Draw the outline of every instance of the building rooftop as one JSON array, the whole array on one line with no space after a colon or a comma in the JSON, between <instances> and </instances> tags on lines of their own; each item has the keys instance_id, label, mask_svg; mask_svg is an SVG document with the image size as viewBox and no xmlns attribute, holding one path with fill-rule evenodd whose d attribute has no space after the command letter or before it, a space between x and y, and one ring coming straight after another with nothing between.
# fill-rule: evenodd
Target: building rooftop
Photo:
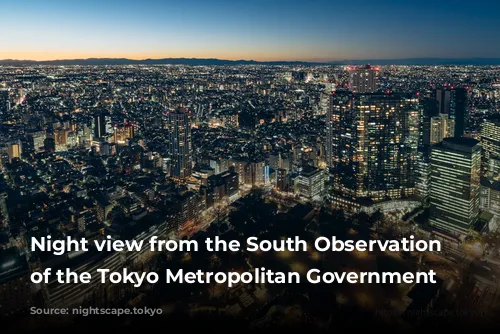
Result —
<instances>
[{"instance_id":1,"label":"building rooftop","mask_svg":"<svg viewBox=\"0 0 500 334\"><path fill-rule=\"evenodd\" d=\"M18 252L16 248L8 248L10 249L0 250L0 284L4 284L3 283L28 273L28 264L25 257L21 256Z\"/></svg>"},{"instance_id":2,"label":"building rooftop","mask_svg":"<svg viewBox=\"0 0 500 334\"><path fill-rule=\"evenodd\" d=\"M472 138L462 137L451 137L449 138L444 138L443 141L444 142L446 143L459 145L468 146L472 147L478 144L480 142L477 140Z\"/></svg>"},{"instance_id":3,"label":"building rooftop","mask_svg":"<svg viewBox=\"0 0 500 334\"><path fill-rule=\"evenodd\" d=\"M452 137L448 138L444 138L442 142L436 144L432 147L441 148L462 152L470 153L474 151L480 150L481 147L478 140L472 138L460 137Z\"/></svg>"},{"instance_id":4,"label":"building rooftop","mask_svg":"<svg viewBox=\"0 0 500 334\"><path fill-rule=\"evenodd\" d=\"M305 166L300 173L301 176L309 177L317 173L322 171L321 169L311 166Z\"/></svg>"}]
</instances>

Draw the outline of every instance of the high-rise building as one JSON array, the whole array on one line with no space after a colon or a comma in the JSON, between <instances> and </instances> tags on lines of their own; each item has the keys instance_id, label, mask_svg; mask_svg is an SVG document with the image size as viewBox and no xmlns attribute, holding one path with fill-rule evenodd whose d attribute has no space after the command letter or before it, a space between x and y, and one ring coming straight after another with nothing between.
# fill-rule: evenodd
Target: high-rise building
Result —
<instances>
[{"instance_id":1,"label":"high-rise building","mask_svg":"<svg viewBox=\"0 0 500 334\"><path fill-rule=\"evenodd\" d=\"M454 137L462 137L467 129L467 122L469 117L468 110L468 97L466 88L454 88L454 107L451 111L452 113L450 118L455 120L455 128Z\"/></svg>"},{"instance_id":2,"label":"high-rise building","mask_svg":"<svg viewBox=\"0 0 500 334\"><path fill-rule=\"evenodd\" d=\"M431 166L430 163L430 147L428 151L419 151L417 161L415 168L415 194L427 205L430 192Z\"/></svg>"},{"instance_id":3,"label":"high-rise building","mask_svg":"<svg viewBox=\"0 0 500 334\"><path fill-rule=\"evenodd\" d=\"M207 193L206 204L207 208L211 207L214 205L221 204L224 200L228 200L232 197L238 194L239 190L239 177L237 173L233 169L222 173L214 175L208 177L207 182Z\"/></svg>"},{"instance_id":4,"label":"high-rise building","mask_svg":"<svg viewBox=\"0 0 500 334\"><path fill-rule=\"evenodd\" d=\"M8 144L8 150L9 162L13 162L11 161L16 158L20 158L22 153L21 144L19 141L16 141Z\"/></svg>"},{"instance_id":5,"label":"high-rise building","mask_svg":"<svg viewBox=\"0 0 500 334\"><path fill-rule=\"evenodd\" d=\"M79 143L81 146L82 147L88 147L91 145L92 139L92 127L88 124L84 124L83 127L80 128L79 133Z\"/></svg>"},{"instance_id":6,"label":"high-rise building","mask_svg":"<svg viewBox=\"0 0 500 334\"><path fill-rule=\"evenodd\" d=\"M188 192L181 195L176 198L173 213L168 219L169 225L177 230L181 236L192 234L191 233L198 230L198 221L202 212L206 208L200 194L193 192Z\"/></svg>"},{"instance_id":7,"label":"high-rise building","mask_svg":"<svg viewBox=\"0 0 500 334\"><path fill-rule=\"evenodd\" d=\"M326 145L327 165L332 169L334 191L338 195L354 200L362 198L369 198L376 201L388 198L399 198L413 194L415 186L415 178L414 167L416 161L419 136L418 122L419 118L418 100L408 96L396 94L356 94L338 91L331 96L330 110L327 114L327 124Z\"/></svg>"},{"instance_id":8,"label":"high-rise building","mask_svg":"<svg viewBox=\"0 0 500 334\"><path fill-rule=\"evenodd\" d=\"M427 98L421 101L422 111L420 117L420 128L419 149L416 170L416 193L426 204L429 194L430 170L430 145L441 142L444 138L453 137L455 133L455 119L451 117L449 112L450 104L450 91L438 91L436 98L440 99ZM444 109L446 104L442 101L448 101L446 110Z\"/></svg>"},{"instance_id":9,"label":"high-rise building","mask_svg":"<svg viewBox=\"0 0 500 334\"><path fill-rule=\"evenodd\" d=\"M99 139L103 138L106 134L106 118L103 112L98 112L94 117L94 137L95 139Z\"/></svg>"},{"instance_id":10,"label":"high-rise building","mask_svg":"<svg viewBox=\"0 0 500 334\"><path fill-rule=\"evenodd\" d=\"M500 176L500 118L490 118L482 124L481 134L482 156L482 174L490 180L496 179L497 181Z\"/></svg>"},{"instance_id":11,"label":"high-rise building","mask_svg":"<svg viewBox=\"0 0 500 334\"><path fill-rule=\"evenodd\" d=\"M422 111L420 115L420 131L419 148L422 149L429 146L431 143L431 122L432 118L439 116L439 105L437 100L433 99L425 99L420 102Z\"/></svg>"},{"instance_id":12,"label":"high-rise building","mask_svg":"<svg viewBox=\"0 0 500 334\"><path fill-rule=\"evenodd\" d=\"M227 159L223 159L218 157L216 158L210 158L203 160L205 161L204 163L210 166L214 170L214 174L219 174L224 172L228 170L229 168L229 162Z\"/></svg>"},{"instance_id":13,"label":"high-rise building","mask_svg":"<svg viewBox=\"0 0 500 334\"><path fill-rule=\"evenodd\" d=\"M5 115L9 112L10 108L10 102L9 91L7 90L0 90L0 116Z\"/></svg>"},{"instance_id":14,"label":"high-rise building","mask_svg":"<svg viewBox=\"0 0 500 334\"><path fill-rule=\"evenodd\" d=\"M170 176L178 178L186 178L190 176L192 172L193 157L192 156L191 125L189 112L185 109L180 107L173 111L168 113L167 126L169 134L169 154L171 165L171 171Z\"/></svg>"},{"instance_id":15,"label":"high-rise building","mask_svg":"<svg viewBox=\"0 0 500 334\"><path fill-rule=\"evenodd\" d=\"M299 194L309 200L321 199L324 194L325 188L325 174L323 169L319 169L311 166L307 166L300 172L298 176L295 180L297 190Z\"/></svg>"},{"instance_id":16,"label":"high-rise building","mask_svg":"<svg viewBox=\"0 0 500 334\"><path fill-rule=\"evenodd\" d=\"M248 162L244 160L237 159L235 160L230 160L229 162L230 166L234 168L235 172L239 175L239 181L240 185L246 184L247 172L246 173Z\"/></svg>"},{"instance_id":17,"label":"high-rise building","mask_svg":"<svg viewBox=\"0 0 500 334\"><path fill-rule=\"evenodd\" d=\"M495 215L500 215L500 181L494 181L483 178L482 177L481 183L480 208L489 212Z\"/></svg>"},{"instance_id":18,"label":"high-rise building","mask_svg":"<svg viewBox=\"0 0 500 334\"><path fill-rule=\"evenodd\" d=\"M439 230L456 236L466 233L475 223L479 214L480 196L480 177L481 147L476 139L468 138L453 138L446 138L440 143L433 145L431 151L431 167L430 200L431 213L430 224Z\"/></svg>"},{"instance_id":19,"label":"high-rise building","mask_svg":"<svg viewBox=\"0 0 500 334\"><path fill-rule=\"evenodd\" d=\"M289 189L288 172L286 169L282 169L280 168L276 170L276 188L280 191L288 191Z\"/></svg>"},{"instance_id":20,"label":"high-rise building","mask_svg":"<svg viewBox=\"0 0 500 334\"><path fill-rule=\"evenodd\" d=\"M451 86L444 86L435 90L434 95L439 105L439 113L447 115L449 119L453 121L453 128L450 129L451 136L462 137L466 128L466 124L468 116L467 107L467 88L459 88Z\"/></svg>"},{"instance_id":21,"label":"high-rise building","mask_svg":"<svg viewBox=\"0 0 500 334\"><path fill-rule=\"evenodd\" d=\"M96 212L93 208L79 207L70 207L71 217L72 222L74 223L80 232L84 232L90 227L88 226L97 225L98 221Z\"/></svg>"},{"instance_id":22,"label":"high-rise building","mask_svg":"<svg viewBox=\"0 0 500 334\"><path fill-rule=\"evenodd\" d=\"M263 186L269 182L269 166L263 161L253 161L248 163L245 167L245 184L253 186Z\"/></svg>"},{"instance_id":23,"label":"high-rise building","mask_svg":"<svg viewBox=\"0 0 500 334\"><path fill-rule=\"evenodd\" d=\"M357 67L349 67L349 82L350 88L353 92L360 93L372 93L376 91L377 87L377 81L378 69L374 68L369 65Z\"/></svg>"},{"instance_id":24,"label":"high-rise building","mask_svg":"<svg viewBox=\"0 0 500 334\"><path fill-rule=\"evenodd\" d=\"M444 88L439 88L434 91L435 98L438 102L439 106L439 113L448 115L450 114L451 100L451 90L447 87L442 87Z\"/></svg>"},{"instance_id":25,"label":"high-rise building","mask_svg":"<svg viewBox=\"0 0 500 334\"><path fill-rule=\"evenodd\" d=\"M0 316L4 317L25 312L33 305L33 297L31 289L30 272L29 265L25 257L20 255L16 247L0 250L0 304Z\"/></svg>"},{"instance_id":26,"label":"high-rise building","mask_svg":"<svg viewBox=\"0 0 500 334\"><path fill-rule=\"evenodd\" d=\"M69 131L65 129L61 128L62 129L58 129L54 130L54 134L55 146L56 151L63 151L67 150Z\"/></svg>"},{"instance_id":27,"label":"high-rise building","mask_svg":"<svg viewBox=\"0 0 500 334\"><path fill-rule=\"evenodd\" d=\"M431 117L430 122L430 144L440 143L444 138L453 137L455 129L455 121L448 116L450 115L444 114L440 114L437 116Z\"/></svg>"},{"instance_id":28,"label":"high-rise building","mask_svg":"<svg viewBox=\"0 0 500 334\"><path fill-rule=\"evenodd\" d=\"M128 141L126 140L132 139L135 135L135 125L130 122L126 122L122 124L115 124L113 130L113 142L116 144L124 144Z\"/></svg>"},{"instance_id":29,"label":"high-rise building","mask_svg":"<svg viewBox=\"0 0 500 334\"><path fill-rule=\"evenodd\" d=\"M419 119L420 129L418 151L418 156L415 171L416 184L415 185L416 195L419 196L426 204L429 195L430 171L430 152L431 140L432 120L439 115L439 105L437 100L433 99L423 99L420 103L421 107L420 120Z\"/></svg>"},{"instance_id":30,"label":"high-rise building","mask_svg":"<svg viewBox=\"0 0 500 334\"><path fill-rule=\"evenodd\" d=\"M30 138L32 141L33 152L38 152L41 150L43 150L44 142L44 141L46 137L45 131L37 131L30 134Z\"/></svg>"}]
</instances>

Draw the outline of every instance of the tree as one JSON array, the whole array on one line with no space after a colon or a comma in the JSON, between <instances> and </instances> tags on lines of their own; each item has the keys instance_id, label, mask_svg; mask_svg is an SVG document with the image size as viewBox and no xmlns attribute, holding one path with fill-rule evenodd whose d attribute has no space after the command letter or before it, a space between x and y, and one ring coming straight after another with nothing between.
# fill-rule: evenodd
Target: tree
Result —
<instances>
[{"instance_id":1,"label":"tree","mask_svg":"<svg viewBox=\"0 0 500 334\"><path fill-rule=\"evenodd\" d=\"M384 215L380 210L375 211L370 217L369 220L371 224L375 229L375 231L379 234L380 234L383 220L384 219Z\"/></svg>"}]
</instances>

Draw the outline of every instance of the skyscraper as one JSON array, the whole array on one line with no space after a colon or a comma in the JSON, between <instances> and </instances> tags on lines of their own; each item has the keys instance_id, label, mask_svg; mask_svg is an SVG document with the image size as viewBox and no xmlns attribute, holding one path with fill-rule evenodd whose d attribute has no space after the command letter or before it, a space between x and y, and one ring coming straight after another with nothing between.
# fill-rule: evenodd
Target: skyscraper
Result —
<instances>
[{"instance_id":1,"label":"skyscraper","mask_svg":"<svg viewBox=\"0 0 500 334\"><path fill-rule=\"evenodd\" d=\"M349 82L350 88L353 92L360 93L372 93L376 91L377 87L377 81L378 69L374 68L369 65L358 67L353 67L349 68Z\"/></svg>"},{"instance_id":2,"label":"skyscraper","mask_svg":"<svg viewBox=\"0 0 500 334\"><path fill-rule=\"evenodd\" d=\"M425 99L420 102L421 110L419 123L420 126L419 130L420 134L419 137L418 156L415 170L416 182L416 194L426 203L429 195L430 171L430 147L432 142L431 137L431 132L433 128L432 124L432 120L439 115L439 105L437 100L433 99Z\"/></svg>"},{"instance_id":3,"label":"skyscraper","mask_svg":"<svg viewBox=\"0 0 500 334\"><path fill-rule=\"evenodd\" d=\"M439 113L448 115L450 114L451 98L451 92L450 88L445 86L446 87L436 89L434 92L435 98L438 102L439 106Z\"/></svg>"},{"instance_id":4,"label":"skyscraper","mask_svg":"<svg viewBox=\"0 0 500 334\"><path fill-rule=\"evenodd\" d=\"M493 118L491 117L482 124L481 134L482 154L482 171L484 176L491 180L494 179L498 179L500 170L500 117Z\"/></svg>"},{"instance_id":5,"label":"skyscraper","mask_svg":"<svg viewBox=\"0 0 500 334\"><path fill-rule=\"evenodd\" d=\"M22 150L20 141L14 141L16 142L9 143L8 148L9 161L11 162L16 158L20 158L21 156Z\"/></svg>"},{"instance_id":6,"label":"skyscraper","mask_svg":"<svg viewBox=\"0 0 500 334\"><path fill-rule=\"evenodd\" d=\"M444 86L444 87L436 89L434 93L435 97L439 104L439 113L442 114L447 115L449 119L453 122L453 127L449 129L451 136L462 137L466 128L466 122L468 117L467 108L467 88L456 88L452 86Z\"/></svg>"},{"instance_id":7,"label":"skyscraper","mask_svg":"<svg viewBox=\"0 0 500 334\"><path fill-rule=\"evenodd\" d=\"M468 102L467 101L467 88L456 88L452 91L454 92L453 96L454 102L450 117L450 118L455 120L455 128L454 137L462 137L467 127L467 121L469 116L467 106Z\"/></svg>"},{"instance_id":8,"label":"skyscraper","mask_svg":"<svg viewBox=\"0 0 500 334\"><path fill-rule=\"evenodd\" d=\"M330 109L327 115L327 134L326 143L327 165L332 168L334 181L334 189L337 194L355 200L361 198L369 198L376 201L388 198L399 198L413 194L415 184L414 175L414 164L416 160L419 133L418 126L419 111L418 106L418 100L407 96L396 94L354 94L350 92L337 92L331 95Z\"/></svg>"},{"instance_id":9,"label":"skyscraper","mask_svg":"<svg viewBox=\"0 0 500 334\"><path fill-rule=\"evenodd\" d=\"M430 224L440 230L456 236L466 233L474 224L478 218L480 199L480 174L481 148L477 140L470 138L458 138L446 138L440 143L433 145L431 151L431 167L430 200L431 211Z\"/></svg>"},{"instance_id":10,"label":"skyscraper","mask_svg":"<svg viewBox=\"0 0 500 334\"><path fill-rule=\"evenodd\" d=\"M104 114L105 113L99 112L94 117L94 137L95 139L99 139L103 138L106 134L106 118Z\"/></svg>"},{"instance_id":11,"label":"skyscraper","mask_svg":"<svg viewBox=\"0 0 500 334\"><path fill-rule=\"evenodd\" d=\"M44 143L44 141L46 137L45 131L41 130L42 131L36 131L31 133L30 136L31 141L32 139L32 144L33 150L35 153L41 151L39 150L43 149Z\"/></svg>"},{"instance_id":12,"label":"skyscraper","mask_svg":"<svg viewBox=\"0 0 500 334\"><path fill-rule=\"evenodd\" d=\"M422 111L420 117L420 135L419 146L421 150L425 147L428 147L431 143L431 121L433 117L437 117L439 114L439 105L437 100L433 99L425 99L421 101Z\"/></svg>"},{"instance_id":13,"label":"skyscraper","mask_svg":"<svg viewBox=\"0 0 500 334\"><path fill-rule=\"evenodd\" d=\"M440 114L437 116L431 117L430 122L430 144L440 143L444 138L453 137L455 132L455 121L448 116L450 115L444 114Z\"/></svg>"},{"instance_id":14,"label":"skyscraper","mask_svg":"<svg viewBox=\"0 0 500 334\"><path fill-rule=\"evenodd\" d=\"M276 188L280 191L288 191L289 186L288 183L288 172L286 169L282 169L280 168L276 170Z\"/></svg>"},{"instance_id":15,"label":"skyscraper","mask_svg":"<svg viewBox=\"0 0 500 334\"><path fill-rule=\"evenodd\" d=\"M191 175L193 159L192 154L191 125L189 112L185 109L180 107L173 111L168 113L167 126L169 134L169 155L171 163L171 176L179 178L186 178Z\"/></svg>"},{"instance_id":16,"label":"skyscraper","mask_svg":"<svg viewBox=\"0 0 500 334\"><path fill-rule=\"evenodd\" d=\"M6 115L8 112L10 108L10 104L9 91L7 90L0 90L0 116L2 115Z\"/></svg>"}]
</instances>

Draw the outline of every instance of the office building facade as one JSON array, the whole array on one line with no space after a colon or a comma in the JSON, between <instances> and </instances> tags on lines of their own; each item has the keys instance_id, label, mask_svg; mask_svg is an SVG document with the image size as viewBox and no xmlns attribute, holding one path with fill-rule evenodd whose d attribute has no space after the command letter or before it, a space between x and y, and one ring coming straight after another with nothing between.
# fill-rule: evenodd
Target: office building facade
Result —
<instances>
[{"instance_id":1,"label":"office building facade","mask_svg":"<svg viewBox=\"0 0 500 334\"><path fill-rule=\"evenodd\" d=\"M418 100L411 97L397 94L354 94L350 92L337 92L331 96L329 112L327 113L326 156L327 165L332 171L334 191L339 195L353 199L362 198L368 198L377 201L389 198L400 198L414 194L415 178L414 171L417 154L419 135L419 117Z\"/></svg>"},{"instance_id":2,"label":"office building facade","mask_svg":"<svg viewBox=\"0 0 500 334\"><path fill-rule=\"evenodd\" d=\"M295 180L295 184L298 194L305 198L309 200L321 200L324 194L325 188L325 174L323 169L319 169L311 166L307 166L300 172L298 176Z\"/></svg>"},{"instance_id":3,"label":"office building facade","mask_svg":"<svg viewBox=\"0 0 500 334\"><path fill-rule=\"evenodd\" d=\"M377 82L378 70L369 65L357 67L351 67L348 69L349 75L349 82L350 88L353 92L360 93L372 93L376 91L377 87Z\"/></svg>"},{"instance_id":4,"label":"office building facade","mask_svg":"<svg viewBox=\"0 0 500 334\"><path fill-rule=\"evenodd\" d=\"M482 175L491 180L499 178L500 164L500 118L491 118L482 123L481 134L482 156Z\"/></svg>"},{"instance_id":5,"label":"office building facade","mask_svg":"<svg viewBox=\"0 0 500 334\"><path fill-rule=\"evenodd\" d=\"M479 212L480 198L480 176L481 148L477 140L470 138L446 138L440 143L433 146L431 150L431 160L430 203L431 213L430 224L437 229L456 236L466 233L476 223Z\"/></svg>"},{"instance_id":6,"label":"office building facade","mask_svg":"<svg viewBox=\"0 0 500 334\"><path fill-rule=\"evenodd\" d=\"M105 113L99 112L94 117L94 139L100 139L106 136L106 118L104 114Z\"/></svg>"}]
</instances>

